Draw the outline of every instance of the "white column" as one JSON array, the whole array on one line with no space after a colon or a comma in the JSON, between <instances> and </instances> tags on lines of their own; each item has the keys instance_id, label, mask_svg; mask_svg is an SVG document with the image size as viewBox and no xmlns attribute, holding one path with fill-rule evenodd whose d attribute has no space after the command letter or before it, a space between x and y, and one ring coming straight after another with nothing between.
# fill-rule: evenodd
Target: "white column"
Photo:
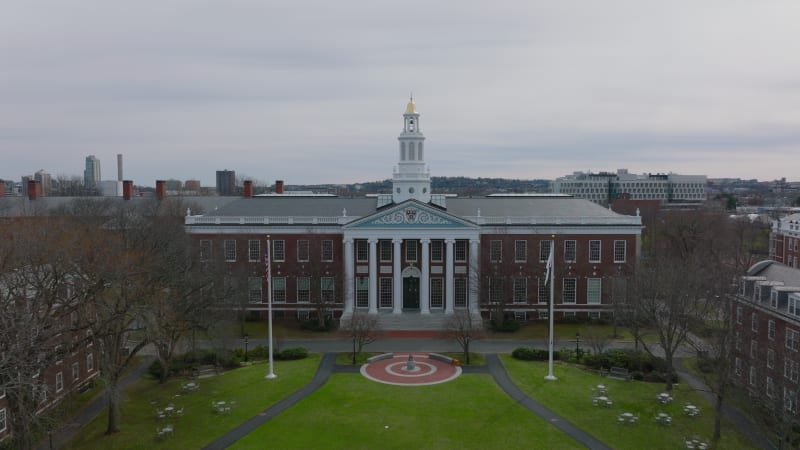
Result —
<instances>
[{"instance_id":1,"label":"white column","mask_svg":"<svg viewBox=\"0 0 800 450\"><path fill-rule=\"evenodd\" d=\"M393 314L402 314L402 298L403 292L401 266L401 249L402 239L398 238L392 239L393 245Z\"/></svg>"},{"instance_id":2,"label":"white column","mask_svg":"<svg viewBox=\"0 0 800 450\"><path fill-rule=\"evenodd\" d=\"M420 297L420 314L430 314L429 299L429 253L430 239L423 239L420 241L422 246L421 259Z\"/></svg>"},{"instance_id":3,"label":"white column","mask_svg":"<svg viewBox=\"0 0 800 450\"><path fill-rule=\"evenodd\" d=\"M445 274L445 314L453 314L454 310L454 247L455 239L445 239L446 251Z\"/></svg>"},{"instance_id":4,"label":"white column","mask_svg":"<svg viewBox=\"0 0 800 450\"><path fill-rule=\"evenodd\" d=\"M378 240L375 238L368 239L369 247L369 314L377 314L377 291L378 283L377 254L377 244Z\"/></svg>"},{"instance_id":5,"label":"white column","mask_svg":"<svg viewBox=\"0 0 800 450\"><path fill-rule=\"evenodd\" d=\"M469 308L470 312L475 313L479 312L480 273L479 262L479 249L480 239L470 239L469 260L469 277L468 281L469 291Z\"/></svg>"},{"instance_id":6,"label":"white column","mask_svg":"<svg viewBox=\"0 0 800 450\"><path fill-rule=\"evenodd\" d=\"M346 238L344 241L344 267L345 271L343 283L344 297L344 314L352 314L354 310L354 276L354 266L353 243L353 238Z\"/></svg>"}]
</instances>

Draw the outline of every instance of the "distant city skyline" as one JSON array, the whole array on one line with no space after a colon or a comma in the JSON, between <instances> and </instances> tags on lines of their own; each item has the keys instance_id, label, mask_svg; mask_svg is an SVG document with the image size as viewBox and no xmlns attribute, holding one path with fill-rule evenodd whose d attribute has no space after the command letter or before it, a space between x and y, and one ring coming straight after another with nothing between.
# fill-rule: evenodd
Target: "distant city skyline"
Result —
<instances>
[{"instance_id":1,"label":"distant city skyline","mask_svg":"<svg viewBox=\"0 0 800 450\"><path fill-rule=\"evenodd\" d=\"M43 169L53 176L83 176L86 155L95 155L107 169L105 177L112 180L117 154L125 154L125 177L140 185L155 185L155 179L199 179L203 186L214 187L216 171L226 169L269 184L280 178L288 184L343 184L391 178L404 107L412 90L420 113L431 176L451 176L553 179L577 171L667 172L747 179L797 181L800 144L800 29L794 22L800 14L800 2L780 0L767 3L727 0L656 2L613 0L606 2L499 1L488 8L482 1L440 5L414 0L401 3L327 2L278 3L235 0L223 3L180 1L119 3L83 0L78 5L47 0L7 4L0 19L0 124L0 179L17 180Z\"/></svg>"}]
</instances>

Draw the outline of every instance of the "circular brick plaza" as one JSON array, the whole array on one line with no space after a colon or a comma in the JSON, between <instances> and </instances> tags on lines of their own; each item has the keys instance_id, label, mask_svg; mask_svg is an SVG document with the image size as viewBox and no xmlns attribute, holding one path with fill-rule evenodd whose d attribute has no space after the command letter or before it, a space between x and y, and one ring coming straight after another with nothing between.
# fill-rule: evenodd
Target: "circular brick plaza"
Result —
<instances>
[{"instance_id":1,"label":"circular brick plaza","mask_svg":"<svg viewBox=\"0 0 800 450\"><path fill-rule=\"evenodd\" d=\"M382 383L395 385L416 386L437 384L453 380L461 374L461 367L432 357L428 353L412 352L396 353L383 359L362 365L361 370L362 375L371 380ZM413 368L409 370L409 354L413 357Z\"/></svg>"}]
</instances>

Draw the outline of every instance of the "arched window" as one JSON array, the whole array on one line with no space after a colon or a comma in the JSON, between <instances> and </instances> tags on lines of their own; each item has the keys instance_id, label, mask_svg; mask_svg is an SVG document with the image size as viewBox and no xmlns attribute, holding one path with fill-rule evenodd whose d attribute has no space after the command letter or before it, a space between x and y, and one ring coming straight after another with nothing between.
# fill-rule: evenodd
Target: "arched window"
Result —
<instances>
[{"instance_id":1,"label":"arched window","mask_svg":"<svg viewBox=\"0 0 800 450\"><path fill-rule=\"evenodd\" d=\"M415 147L414 142L410 142L409 145L408 159L410 160L414 160L415 158Z\"/></svg>"}]
</instances>

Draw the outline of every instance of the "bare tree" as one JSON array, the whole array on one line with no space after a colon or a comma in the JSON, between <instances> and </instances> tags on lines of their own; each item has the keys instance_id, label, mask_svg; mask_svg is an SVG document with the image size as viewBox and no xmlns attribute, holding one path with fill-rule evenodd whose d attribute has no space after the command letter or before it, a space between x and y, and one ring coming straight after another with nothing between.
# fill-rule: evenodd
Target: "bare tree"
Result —
<instances>
[{"instance_id":1,"label":"bare tree","mask_svg":"<svg viewBox=\"0 0 800 450\"><path fill-rule=\"evenodd\" d=\"M379 320L376 316L360 312L355 312L352 316L346 323L344 328L352 342L353 349L352 356L352 364L356 364L357 355L360 355L365 346L372 343L379 338L380 332L380 324Z\"/></svg>"},{"instance_id":2,"label":"bare tree","mask_svg":"<svg viewBox=\"0 0 800 450\"><path fill-rule=\"evenodd\" d=\"M610 338L603 329L595 326L589 326L584 329L583 337L585 342L586 342L595 354L600 354L605 350L610 342Z\"/></svg>"},{"instance_id":3,"label":"bare tree","mask_svg":"<svg viewBox=\"0 0 800 450\"><path fill-rule=\"evenodd\" d=\"M485 337L485 331L480 319L476 318L467 310L457 310L447 319L443 333L443 337L450 339L455 340L461 348L464 355L465 364L470 365L470 346L473 341L481 339Z\"/></svg>"},{"instance_id":4,"label":"bare tree","mask_svg":"<svg viewBox=\"0 0 800 450\"><path fill-rule=\"evenodd\" d=\"M49 219L37 218L33 224L15 223L8 227L0 227L3 235L9 238L0 240L0 383L7 397L12 446L20 449L33 447L36 430L43 425L43 417L39 413L44 406L49 388L45 383L45 373L56 361L85 344L77 319L83 298L72 269L69 243L71 236L68 228Z\"/></svg>"}]
</instances>

